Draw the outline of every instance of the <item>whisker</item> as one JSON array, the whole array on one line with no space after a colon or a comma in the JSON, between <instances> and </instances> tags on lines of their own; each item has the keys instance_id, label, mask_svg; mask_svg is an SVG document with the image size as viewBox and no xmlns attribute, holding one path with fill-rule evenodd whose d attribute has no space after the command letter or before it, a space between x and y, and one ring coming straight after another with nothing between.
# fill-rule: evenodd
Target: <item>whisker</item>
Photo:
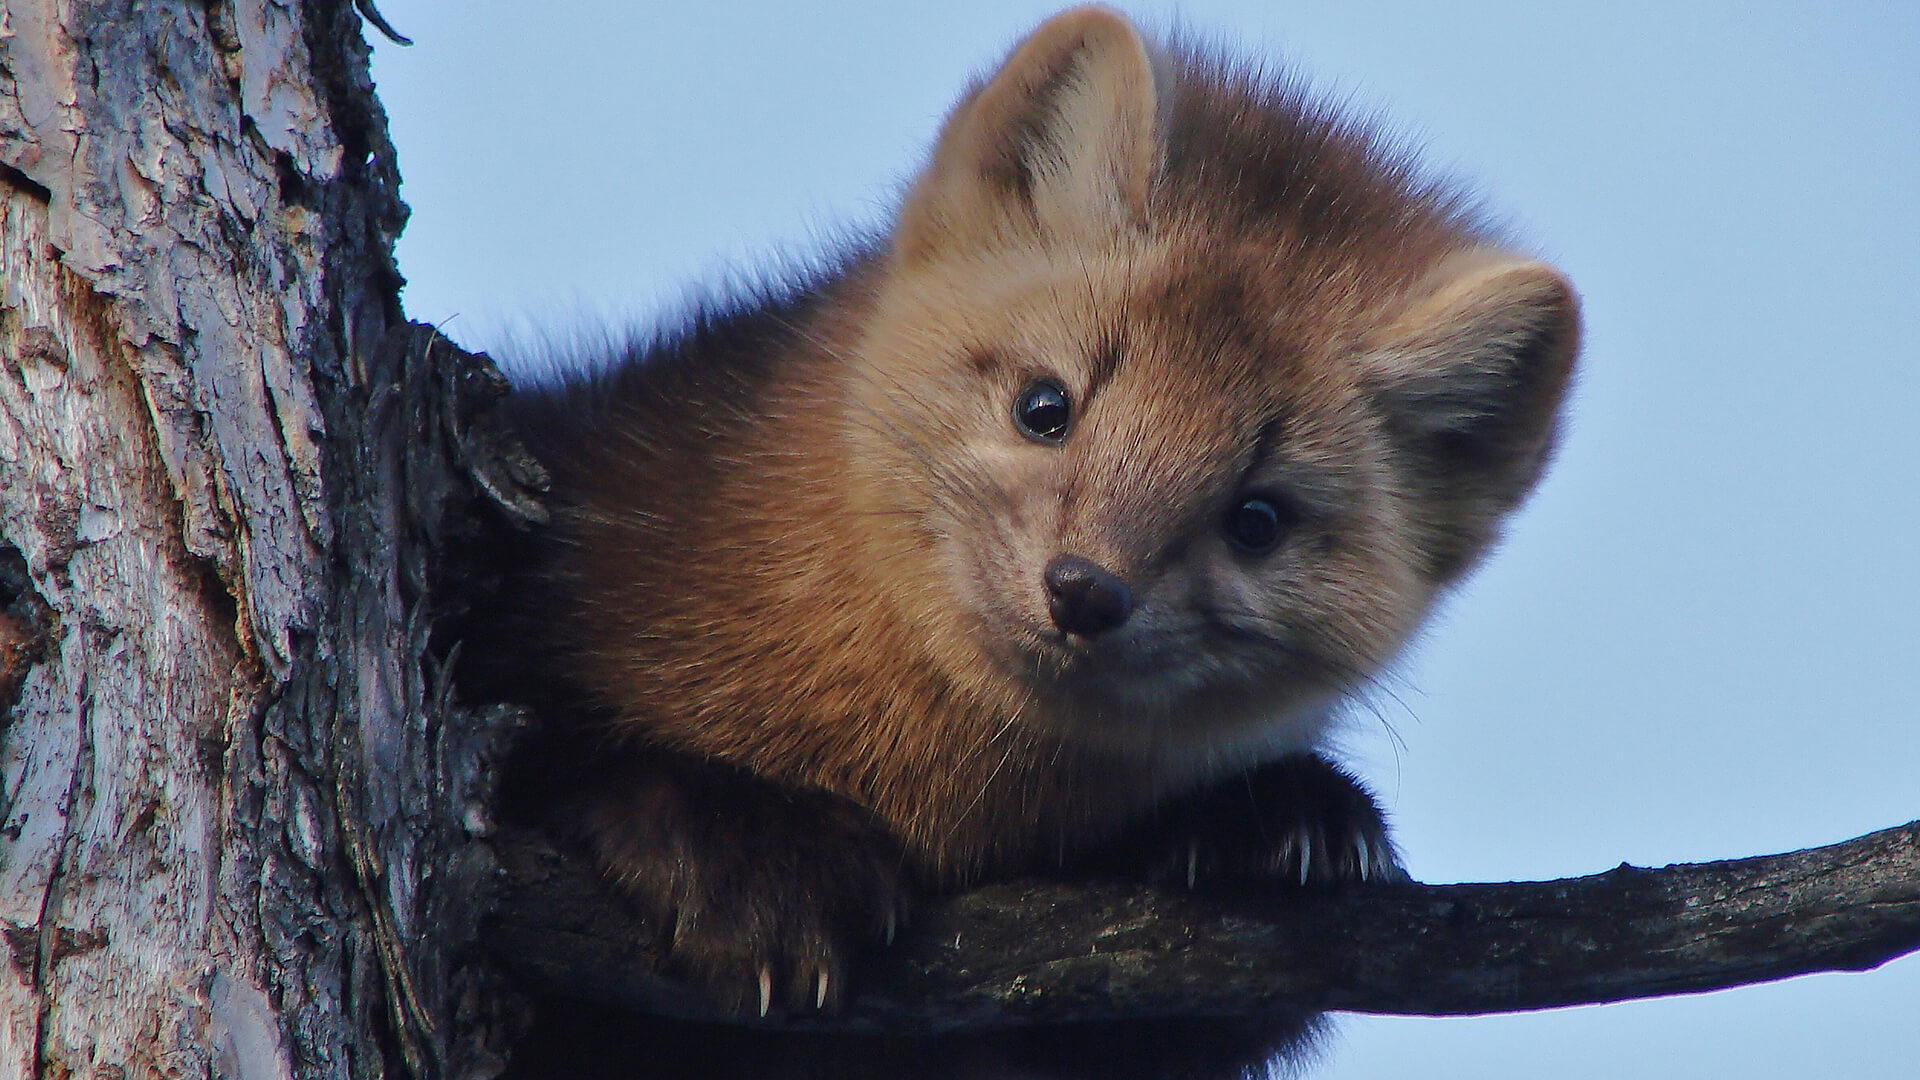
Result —
<instances>
[{"instance_id":1,"label":"whisker","mask_svg":"<svg viewBox=\"0 0 1920 1080\"><path fill-rule=\"evenodd\" d=\"M1362 711L1376 721L1397 752L1407 744L1379 699L1384 697L1407 716L1417 718L1418 712L1386 680L1397 677L1392 668L1367 668L1301 645L1290 637L1284 638L1242 626L1239 630L1344 685L1340 687L1344 703L1352 709ZM1257 625L1286 626L1279 620L1244 609L1233 609L1223 613Z\"/></svg>"},{"instance_id":2,"label":"whisker","mask_svg":"<svg viewBox=\"0 0 1920 1080\"><path fill-rule=\"evenodd\" d=\"M985 797L992 783L1007 763L1017 746L1017 742L1009 740L999 760L980 783L973 797L952 822L946 835L948 840L957 832L966 819L980 804ZM1008 733L1017 721L1018 710L1010 710L1005 720L999 727L982 745L981 750L989 748Z\"/></svg>"},{"instance_id":3,"label":"whisker","mask_svg":"<svg viewBox=\"0 0 1920 1080\"><path fill-rule=\"evenodd\" d=\"M1358 687L1362 686L1388 695L1408 713L1413 711L1383 680L1384 671L1340 659L1326 651L1300 644L1291 632L1285 635L1266 632L1261 627L1271 626L1290 631L1298 630L1296 626L1251 610L1236 608L1216 612L1216 625L1252 638L1295 659L1308 663L1323 673L1334 674ZM1218 620L1218 616L1228 616L1252 625L1235 626ZM1347 643L1335 641L1334 646L1342 646ZM1361 650L1349 648L1345 651L1356 652Z\"/></svg>"}]
</instances>

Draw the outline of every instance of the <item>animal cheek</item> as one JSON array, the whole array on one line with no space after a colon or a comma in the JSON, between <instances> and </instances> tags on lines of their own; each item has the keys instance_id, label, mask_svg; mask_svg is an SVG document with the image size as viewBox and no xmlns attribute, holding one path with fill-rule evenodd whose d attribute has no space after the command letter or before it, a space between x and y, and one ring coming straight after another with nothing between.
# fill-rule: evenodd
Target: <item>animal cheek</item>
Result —
<instances>
[{"instance_id":1,"label":"animal cheek","mask_svg":"<svg viewBox=\"0 0 1920 1080\"><path fill-rule=\"evenodd\" d=\"M1327 597L1312 614L1317 634L1327 646L1351 654L1348 659L1356 666L1371 667L1390 661L1411 634L1419 611L1424 611L1429 592L1408 566L1389 560L1344 559L1322 564L1317 580L1308 584L1310 592Z\"/></svg>"},{"instance_id":2,"label":"animal cheek","mask_svg":"<svg viewBox=\"0 0 1920 1080\"><path fill-rule=\"evenodd\" d=\"M1195 633L1194 628L1202 621L1202 614L1213 606L1222 586L1204 564L1186 560L1179 560L1160 566L1155 572L1142 576L1136 620L1143 631Z\"/></svg>"},{"instance_id":3,"label":"animal cheek","mask_svg":"<svg viewBox=\"0 0 1920 1080\"><path fill-rule=\"evenodd\" d=\"M1048 596L1042 574L1052 553L1050 530L1033 528L1031 520L1022 520L1005 513L957 521L948 547L961 580L958 584L965 608L1006 630L1044 633L1051 624Z\"/></svg>"}]
</instances>

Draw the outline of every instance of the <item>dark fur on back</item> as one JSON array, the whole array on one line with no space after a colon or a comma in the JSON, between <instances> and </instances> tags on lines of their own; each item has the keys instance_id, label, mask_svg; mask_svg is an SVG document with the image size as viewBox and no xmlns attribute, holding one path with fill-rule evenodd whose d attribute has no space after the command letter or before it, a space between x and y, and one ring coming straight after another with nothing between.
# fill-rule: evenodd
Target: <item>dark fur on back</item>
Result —
<instances>
[{"instance_id":1,"label":"dark fur on back","mask_svg":"<svg viewBox=\"0 0 1920 1080\"><path fill-rule=\"evenodd\" d=\"M606 459L605 439L628 440L647 433L668 433L685 428L690 418L709 428L716 417L751 424L758 389L779 372L782 358L792 356L806 325L850 280L870 271L877 257L872 237L850 237L817 258L776 268L726 290L700 292L685 302L679 315L627 334L516 354L514 368L521 381L508 406L531 451L543 460L565 464ZM579 472L562 468L558 479L573 480ZM573 501L564 489L555 493L562 501Z\"/></svg>"},{"instance_id":2,"label":"dark fur on back","mask_svg":"<svg viewBox=\"0 0 1920 1080\"><path fill-rule=\"evenodd\" d=\"M1287 68L1253 66L1196 41L1177 38L1155 57L1174 78L1164 113L1165 170L1156 191L1164 214L1179 213L1209 217L1225 228L1289 232L1304 244L1334 250L1363 248L1378 256L1385 247L1408 246L1411 257L1438 245L1500 242L1470 190L1434 172L1410 148L1383 133L1379 126L1340 108Z\"/></svg>"}]
</instances>

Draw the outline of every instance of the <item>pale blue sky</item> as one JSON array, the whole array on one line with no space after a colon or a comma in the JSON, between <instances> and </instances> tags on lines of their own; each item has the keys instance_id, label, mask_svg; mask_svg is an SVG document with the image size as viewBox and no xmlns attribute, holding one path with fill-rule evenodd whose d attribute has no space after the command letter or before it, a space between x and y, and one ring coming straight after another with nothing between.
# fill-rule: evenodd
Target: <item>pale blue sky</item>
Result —
<instances>
[{"instance_id":1,"label":"pale blue sky","mask_svg":"<svg viewBox=\"0 0 1920 1080\"><path fill-rule=\"evenodd\" d=\"M1199 2L1127 5L1148 24L1184 23L1294 64L1427 147L1429 158L1466 176L1584 290L1590 341L1561 461L1492 564L1442 613L1378 710L1399 734L1396 750L1364 716L1351 750L1391 807L1414 875L1430 881L1536 878L1797 849L1920 817L1920 4L1511 4ZM1019 2L663 5L386 0L380 6L416 47L379 47L375 66L415 217L399 247L409 312L480 348L522 322L564 328L589 313L644 319L688 285L743 271L883 212L964 81L1057 5ZM1479 1020L1350 1019L1321 1078L1911 1077L1920 1054L1920 959L1862 976L1825 976L1701 997Z\"/></svg>"}]
</instances>

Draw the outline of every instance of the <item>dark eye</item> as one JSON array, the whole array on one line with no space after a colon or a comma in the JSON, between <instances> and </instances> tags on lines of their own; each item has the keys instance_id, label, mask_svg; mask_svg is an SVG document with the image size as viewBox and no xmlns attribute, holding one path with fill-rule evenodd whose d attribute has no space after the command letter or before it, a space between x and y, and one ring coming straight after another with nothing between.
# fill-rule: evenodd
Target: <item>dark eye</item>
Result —
<instances>
[{"instance_id":1,"label":"dark eye","mask_svg":"<svg viewBox=\"0 0 1920 1080\"><path fill-rule=\"evenodd\" d=\"M1072 414L1070 400L1065 389L1052 380L1039 380L1026 387L1015 401L1014 417L1017 428L1026 437L1043 443L1056 444L1063 440L1069 428Z\"/></svg>"},{"instance_id":2,"label":"dark eye","mask_svg":"<svg viewBox=\"0 0 1920 1080\"><path fill-rule=\"evenodd\" d=\"M1274 549L1285 534L1289 521L1288 516L1280 504L1268 497L1255 496L1242 499L1230 510L1224 522L1225 534L1234 547L1249 555L1263 555Z\"/></svg>"}]
</instances>

